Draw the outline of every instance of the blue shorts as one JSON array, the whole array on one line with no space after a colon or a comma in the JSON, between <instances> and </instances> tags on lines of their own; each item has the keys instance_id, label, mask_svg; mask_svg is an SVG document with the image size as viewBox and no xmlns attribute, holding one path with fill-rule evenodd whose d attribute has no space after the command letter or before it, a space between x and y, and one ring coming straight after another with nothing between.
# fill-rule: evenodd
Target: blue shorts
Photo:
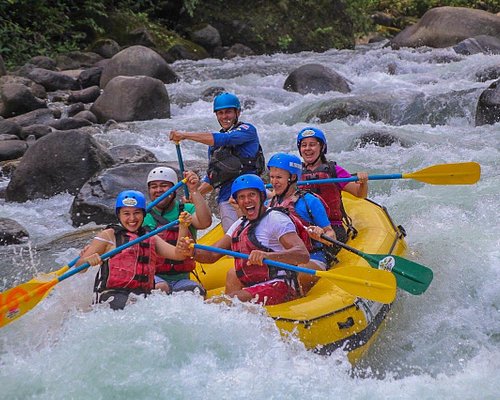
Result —
<instances>
[{"instance_id":1,"label":"blue shorts","mask_svg":"<svg viewBox=\"0 0 500 400\"><path fill-rule=\"evenodd\" d=\"M190 291L194 292L197 288L199 292L203 297L206 293L206 291L201 284L192 280L188 279L172 280L167 280L155 275L155 284L162 282L167 282L170 288L171 292Z\"/></svg>"}]
</instances>

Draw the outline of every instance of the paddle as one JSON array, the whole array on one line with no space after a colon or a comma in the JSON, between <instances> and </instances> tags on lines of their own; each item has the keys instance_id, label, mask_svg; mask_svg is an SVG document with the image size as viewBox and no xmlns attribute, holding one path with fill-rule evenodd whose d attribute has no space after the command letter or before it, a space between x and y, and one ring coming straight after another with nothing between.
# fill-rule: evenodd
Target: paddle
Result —
<instances>
[{"instance_id":1,"label":"paddle","mask_svg":"<svg viewBox=\"0 0 500 400\"><path fill-rule=\"evenodd\" d=\"M187 182L187 178L184 178L168 190L155 200L148 204L146 210L149 211L160 202L170 195L171 193L175 191L181 186Z\"/></svg>"},{"instance_id":2,"label":"paddle","mask_svg":"<svg viewBox=\"0 0 500 400\"><path fill-rule=\"evenodd\" d=\"M376 175L369 175L367 179L372 180L399 179L412 179L431 184L440 185L452 185L475 184L480 178L480 165L475 162L464 162L462 163L440 164L434 165L412 173ZM332 178L304 181L298 181L297 185L325 184L329 183L350 182L359 180L357 176L342 178ZM266 187L272 187L269 183Z\"/></svg>"},{"instance_id":3,"label":"paddle","mask_svg":"<svg viewBox=\"0 0 500 400\"><path fill-rule=\"evenodd\" d=\"M396 295L396 282L394 276L386 271L378 271L384 274L372 274L375 270L363 267L345 267L332 269L328 271L319 271L292 265L267 259L263 259L265 264L293 271L314 275L333 280L338 287L356 296L382 303L392 303ZM239 258L248 259L249 255L215 247L193 243L193 247L203 250L215 252L226 255Z\"/></svg>"},{"instance_id":4,"label":"paddle","mask_svg":"<svg viewBox=\"0 0 500 400\"><path fill-rule=\"evenodd\" d=\"M329 242L337 245L365 259L372 267L384 270L391 271L395 276L398 287L412 294L417 295L424 293L432 281L433 277L433 273L431 269L417 263L395 255L387 254L367 254L332 238L322 233L321 238Z\"/></svg>"},{"instance_id":5,"label":"paddle","mask_svg":"<svg viewBox=\"0 0 500 400\"><path fill-rule=\"evenodd\" d=\"M176 149L177 155L180 170L182 177L184 174L184 166L181 149L180 144L180 142L175 142ZM187 187L185 185L184 190L186 199L190 198L189 197L189 191Z\"/></svg>"},{"instance_id":6,"label":"paddle","mask_svg":"<svg viewBox=\"0 0 500 400\"><path fill-rule=\"evenodd\" d=\"M47 280L38 279L34 279L28 282L8 290L0 294L0 327L4 326L25 314L34 307L47 296L51 289L58 283L89 267L90 263L85 263L66 272L61 275L48 280L52 274L45 274ZM175 220L148 233L122 245L102 255L101 258L103 261L115 255L123 250L176 225L180 220ZM67 265L57 272L67 267Z\"/></svg>"}]
</instances>

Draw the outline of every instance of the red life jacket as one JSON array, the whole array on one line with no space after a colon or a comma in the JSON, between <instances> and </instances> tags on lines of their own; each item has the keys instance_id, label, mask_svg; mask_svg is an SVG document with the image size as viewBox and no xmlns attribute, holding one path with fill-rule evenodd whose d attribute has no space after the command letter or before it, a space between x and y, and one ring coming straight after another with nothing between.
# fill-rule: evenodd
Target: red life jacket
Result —
<instances>
[{"instance_id":1,"label":"red life jacket","mask_svg":"<svg viewBox=\"0 0 500 400\"><path fill-rule=\"evenodd\" d=\"M195 260L189 258L180 261L178 260L172 260L157 256L156 273L164 275L174 275L185 272L190 272L194 270L196 266ZM179 234L179 230L178 226L159 232L158 236L168 243L174 246L176 245ZM163 226L171 222L155 212L151 212L151 215L156 222L158 227ZM179 215L183 210L183 204L179 204ZM193 236L190 230L189 236L192 238Z\"/></svg>"},{"instance_id":2,"label":"red life jacket","mask_svg":"<svg viewBox=\"0 0 500 400\"><path fill-rule=\"evenodd\" d=\"M293 195L286 198L280 203L278 203L278 197L274 196L271 200L270 207L279 209L281 208L287 210L287 214L291 217L296 227L297 232L303 241L310 254L314 251L321 250L324 246L318 242L311 240L309 235L307 232L306 227L313 225L313 221L314 219L312 211L309 206L305 197L308 192L313 196L316 196L322 203L327 214L329 213L329 207L321 197L309 192L304 191L299 189ZM295 209L295 205L300 198L303 198L310 221L307 221L298 214Z\"/></svg>"},{"instance_id":3,"label":"red life jacket","mask_svg":"<svg viewBox=\"0 0 500 400\"><path fill-rule=\"evenodd\" d=\"M156 258L155 241L155 237L151 237L123 250L103 263L96 277L94 291L98 292L102 292L109 289L124 289L136 292L149 293L154 287L154 281ZM145 234L145 230L141 229L136 233L132 233L119 226L111 225L115 233L116 245L118 247Z\"/></svg>"},{"instance_id":4,"label":"red life jacket","mask_svg":"<svg viewBox=\"0 0 500 400\"><path fill-rule=\"evenodd\" d=\"M334 183L330 184L318 184L304 185L303 188L320 196L329 207L328 217L332 225L342 225L343 216L343 207L341 194L341 190L338 184ZM326 164L321 164L318 168L313 171L303 168L302 173L302 177L301 179L305 181L310 180L336 178L337 176L335 167L336 163L331 161Z\"/></svg>"},{"instance_id":5,"label":"red life jacket","mask_svg":"<svg viewBox=\"0 0 500 400\"><path fill-rule=\"evenodd\" d=\"M251 286L255 284L271 280L277 278L284 278L289 285L296 281L296 275L293 271L289 271L266 265L248 265L246 259L236 258L234 262L236 275L245 286ZM250 254L254 250L260 250L273 253L273 249L268 248L258 241L255 235L255 230L265 216L272 211L281 211L274 209L268 209L263 215L256 220L250 222L245 225L245 218L238 228L234 231L232 236L231 249L234 251L246 254Z\"/></svg>"}]
</instances>

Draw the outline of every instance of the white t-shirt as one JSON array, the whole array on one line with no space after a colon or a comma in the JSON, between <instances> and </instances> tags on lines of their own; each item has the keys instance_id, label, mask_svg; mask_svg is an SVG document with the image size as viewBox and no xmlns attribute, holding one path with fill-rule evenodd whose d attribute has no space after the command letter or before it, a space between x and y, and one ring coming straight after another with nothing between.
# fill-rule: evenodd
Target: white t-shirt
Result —
<instances>
[{"instance_id":1,"label":"white t-shirt","mask_svg":"<svg viewBox=\"0 0 500 400\"><path fill-rule=\"evenodd\" d=\"M291 232L296 232L295 226L291 219L285 214L279 211L272 210L259 223L255 231L256 238L262 245L275 251L281 251L285 249L278 240L284 235ZM225 234L232 237L233 233L237 230L244 219L239 218L228 230Z\"/></svg>"}]
</instances>

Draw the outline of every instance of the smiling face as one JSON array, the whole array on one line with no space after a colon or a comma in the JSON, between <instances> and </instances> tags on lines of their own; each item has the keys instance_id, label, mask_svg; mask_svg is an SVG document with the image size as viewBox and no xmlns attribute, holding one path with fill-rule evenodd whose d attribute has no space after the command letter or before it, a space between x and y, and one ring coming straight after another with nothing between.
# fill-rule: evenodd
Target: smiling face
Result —
<instances>
[{"instance_id":1,"label":"smiling face","mask_svg":"<svg viewBox=\"0 0 500 400\"><path fill-rule=\"evenodd\" d=\"M306 165L307 164L311 164L318 160L320 156L322 147L322 142L315 138L311 137L309 138L304 138L300 143L300 147L299 151Z\"/></svg>"},{"instance_id":2,"label":"smiling face","mask_svg":"<svg viewBox=\"0 0 500 400\"><path fill-rule=\"evenodd\" d=\"M118 214L118 218L122 226L128 231L133 233L137 232L142 225L144 218L144 213L141 208L131 207L120 207Z\"/></svg>"},{"instance_id":3,"label":"smiling face","mask_svg":"<svg viewBox=\"0 0 500 400\"><path fill-rule=\"evenodd\" d=\"M251 221L256 219L259 217L262 204L260 191L253 189L243 189L238 191L236 195L236 202L246 218Z\"/></svg>"},{"instance_id":4,"label":"smiling face","mask_svg":"<svg viewBox=\"0 0 500 400\"><path fill-rule=\"evenodd\" d=\"M221 126L224 130L227 130L231 128L237 121L240 114L240 113L241 112L234 108L228 108L224 109L218 110L215 113L218 121Z\"/></svg>"},{"instance_id":5,"label":"smiling face","mask_svg":"<svg viewBox=\"0 0 500 400\"><path fill-rule=\"evenodd\" d=\"M155 200L168 190L173 187L173 182L162 181L156 180L158 181L153 181L149 182L148 187L148 192L149 198L153 201ZM172 203L171 202L175 195L175 193L172 193L156 205L157 208L162 210Z\"/></svg>"},{"instance_id":6,"label":"smiling face","mask_svg":"<svg viewBox=\"0 0 500 400\"><path fill-rule=\"evenodd\" d=\"M270 183L273 187L275 194L279 196L285 193L285 192L289 186L290 173L283 169L275 167L270 167L269 172Z\"/></svg>"}]
</instances>

